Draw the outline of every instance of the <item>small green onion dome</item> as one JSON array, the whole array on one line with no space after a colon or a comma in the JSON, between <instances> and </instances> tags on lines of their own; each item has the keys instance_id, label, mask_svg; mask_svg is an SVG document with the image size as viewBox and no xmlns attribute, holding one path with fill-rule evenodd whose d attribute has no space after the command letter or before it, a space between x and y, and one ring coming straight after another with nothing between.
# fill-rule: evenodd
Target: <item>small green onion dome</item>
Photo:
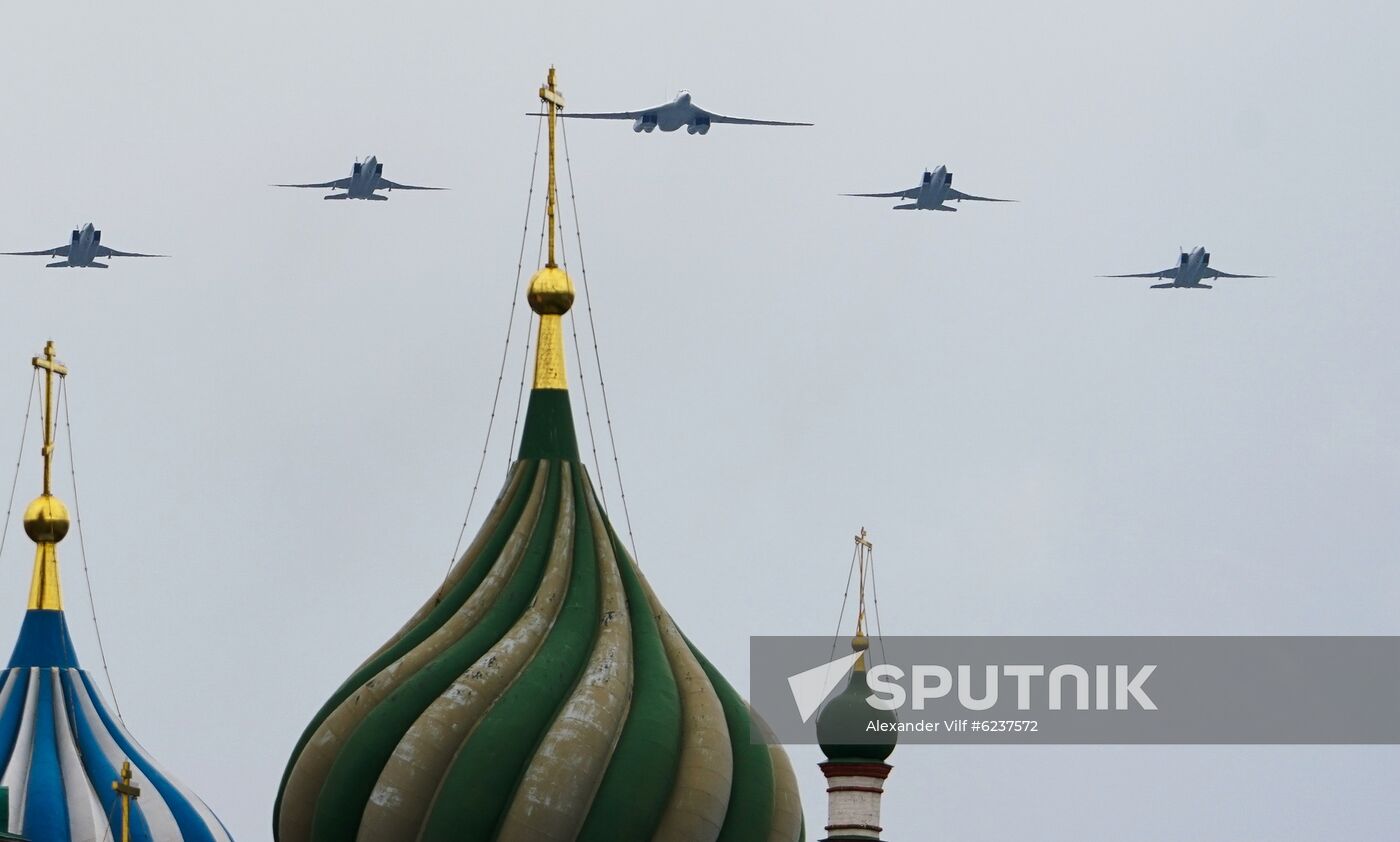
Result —
<instances>
[{"instance_id":1,"label":"small green onion dome","mask_svg":"<svg viewBox=\"0 0 1400 842\"><path fill-rule=\"evenodd\" d=\"M857 662L846 687L838 694L828 701L817 716L816 724L819 746L829 761L858 763L883 762L892 754L897 742L897 718L894 712L873 707L865 700L870 695L864 655ZM852 643L853 649L864 650L868 644L864 635L858 635Z\"/></svg>"}]
</instances>

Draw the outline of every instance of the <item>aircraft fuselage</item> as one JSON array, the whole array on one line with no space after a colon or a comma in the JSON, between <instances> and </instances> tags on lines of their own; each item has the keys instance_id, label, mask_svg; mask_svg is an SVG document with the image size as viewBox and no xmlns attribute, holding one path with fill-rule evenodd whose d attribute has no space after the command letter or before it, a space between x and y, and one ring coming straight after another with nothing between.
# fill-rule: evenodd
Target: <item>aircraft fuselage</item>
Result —
<instances>
[{"instance_id":1,"label":"aircraft fuselage","mask_svg":"<svg viewBox=\"0 0 1400 842\"><path fill-rule=\"evenodd\" d=\"M1202 247L1197 247L1189 253L1181 252L1176 276L1173 280L1171 286L1176 287L1203 287L1202 281L1209 264L1210 254Z\"/></svg>"},{"instance_id":2,"label":"aircraft fuselage","mask_svg":"<svg viewBox=\"0 0 1400 842\"><path fill-rule=\"evenodd\" d=\"M358 163L354 165L347 190L347 198L356 199L381 199L386 198L374 195L378 187L382 171L382 165L377 160L376 156L371 155L362 163Z\"/></svg>"},{"instance_id":3,"label":"aircraft fuselage","mask_svg":"<svg viewBox=\"0 0 1400 842\"><path fill-rule=\"evenodd\" d=\"M932 171L925 171L918 195L915 201L917 209L934 209L953 210L943 206L951 186L952 174L947 171L946 166L940 165Z\"/></svg>"},{"instance_id":4,"label":"aircraft fuselage","mask_svg":"<svg viewBox=\"0 0 1400 842\"><path fill-rule=\"evenodd\" d=\"M95 229L93 223L88 223L73 231L66 260L68 266L76 268L91 266L96 257L96 252L100 242L101 232Z\"/></svg>"},{"instance_id":5,"label":"aircraft fuselage","mask_svg":"<svg viewBox=\"0 0 1400 842\"><path fill-rule=\"evenodd\" d=\"M673 132L685 126L690 134L706 134L711 126L709 121L692 102L690 93L682 92L674 101L636 119L633 126L635 132L649 132L659 129L664 132Z\"/></svg>"}]
</instances>

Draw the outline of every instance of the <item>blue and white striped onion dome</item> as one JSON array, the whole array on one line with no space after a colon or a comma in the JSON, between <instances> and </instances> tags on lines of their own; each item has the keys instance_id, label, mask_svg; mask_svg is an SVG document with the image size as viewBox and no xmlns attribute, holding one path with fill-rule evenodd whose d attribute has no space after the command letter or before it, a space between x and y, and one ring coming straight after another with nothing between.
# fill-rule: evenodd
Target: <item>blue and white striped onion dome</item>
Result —
<instances>
[{"instance_id":1,"label":"blue and white striped onion dome","mask_svg":"<svg viewBox=\"0 0 1400 842\"><path fill-rule=\"evenodd\" d=\"M206 841L231 842L231 836L201 799L165 772L115 718L89 674L79 666L63 611L32 609L26 613L9 666L0 678L0 756L4 761L0 784L9 787L10 809L8 830L34 842L100 842L121 839L121 798L113 789L124 760L131 762L134 783L142 790L131 806L131 838L143 842Z\"/></svg>"}]
</instances>

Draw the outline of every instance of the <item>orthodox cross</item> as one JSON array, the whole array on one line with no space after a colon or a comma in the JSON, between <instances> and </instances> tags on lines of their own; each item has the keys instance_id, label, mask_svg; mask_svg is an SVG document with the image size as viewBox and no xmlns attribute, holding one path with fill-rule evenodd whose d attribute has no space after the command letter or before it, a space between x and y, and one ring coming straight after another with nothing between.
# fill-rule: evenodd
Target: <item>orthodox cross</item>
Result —
<instances>
[{"instance_id":1,"label":"orthodox cross","mask_svg":"<svg viewBox=\"0 0 1400 842\"><path fill-rule=\"evenodd\" d=\"M564 108L564 100L557 87L555 68L551 66L548 72L546 85L539 88L539 97L546 107L548 119L548 141L549 145L548 166L548 189L546 203L548 229L548 258L546 266L552 268L556 266L555 255L556 176L555 159L555 128L557 112Z\"/></svg>"},{"instance_id":2,"label":"orthodox cross","mask_svg":"<svg viewBox=\"0 0 1400 842\"><path fill-rule=\"evenodd\" d=\"M131 766L129 761L124 760L121 771L121 780L113 782L112 787L120 796L122 800L122 842L130 842L130 815L131 801L139 796L141 792L140 788L131 783L132 777Z\"/></svg>"},{"instance_id":3,"label":"orthodox cross","mask_svg":"<svg viewBox=\"0 0 1400 842\"><path fill-rule=\"evenodd\" d=\"M870 567L873 563L873 543L868 537L867 530L863 526L854 538L857 549L857 559L859 567L859 593L856 637L863 637L866 617L866 602L865 595L867 576Z\"/></svg>"},{"instance_id":4,"label":"orthodox cross","mask_svg":"<svg viewBox=\"0 0 1400 842\"><path fill-rule=\"evenodd\" d=\"M47 343L42 357L33 357L32 363L36 370L41 369L45 371L44 438L42 453L44 463L43 486L43 496L51 496L51 475L56 419L54 412L54 374L62 378L68 373L68 369L61 363L57 361L54 343L51 339Z\"/></svg>"}]
</instances>

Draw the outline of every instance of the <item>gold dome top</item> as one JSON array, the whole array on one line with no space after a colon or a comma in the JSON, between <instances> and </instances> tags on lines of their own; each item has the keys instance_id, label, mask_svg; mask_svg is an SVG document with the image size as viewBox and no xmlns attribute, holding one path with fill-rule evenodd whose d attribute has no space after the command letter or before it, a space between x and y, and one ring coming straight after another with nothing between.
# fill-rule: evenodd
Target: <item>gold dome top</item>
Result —
<instances>
[{"instance_id":1,"label":"gold dome top","mask_svg":"<svg viewBox=\"0 0 1400 842\"><path fill-rule=\"evenodd\" d=\"M562 315L570 309L575 297L574 284L565 271L557 266L547 265L536 273L531 280L527 292L527 299L533 311L541 315Z\"/></svg>"},{"instance_id":2,"label":"gold dome top","mask_svg":"<svg viewBox=\"0 0 1400 842\"><path fill-rule=\"evenodd\" d=\"M23 517L23 524L27 535L37 544L56 543L62 540L68 532L70 524L68 512L63 502L52 495L44 494L34 500L27 508Z\"/></svg>"}]
</instances>

